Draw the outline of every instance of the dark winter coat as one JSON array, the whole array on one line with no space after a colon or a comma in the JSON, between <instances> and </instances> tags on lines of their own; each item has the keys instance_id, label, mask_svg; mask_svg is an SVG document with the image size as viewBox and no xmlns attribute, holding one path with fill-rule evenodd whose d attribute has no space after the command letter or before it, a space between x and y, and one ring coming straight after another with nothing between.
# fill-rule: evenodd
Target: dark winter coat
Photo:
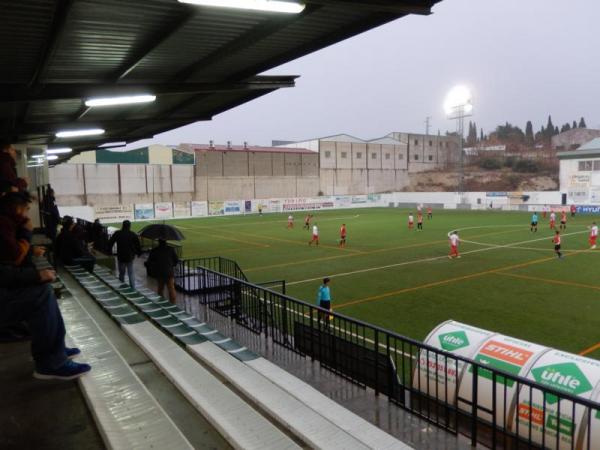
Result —
<instances>
[{"instance_id":1,"label":"dark winter coat","mask_svg":"<svg viewBox=\"0 0 600 450\"><path fill-rule=\"evenodd\" d=\"M134 260L135 256L139 256L141 253L141 247L139 237L133 231L127 230L119 230L114 233L109 241L109 248L112 248L115 243L117 244L117 258L119 262L128 263Z\"/></svg>"},{"instance_id":2,"label":"dark winter coat","mask_svg":"<svg viewBox=\"0 0 600 450\"><path fill-rule=\"evenodd\" d=\"M146 264L147 266L149 275L158 279L168 279L174 275L174 267L178 264L179 260L175 251L172 247L165 245L163 246L159 245L159 246L151 250Z\"/></svg>"}]
</instances>

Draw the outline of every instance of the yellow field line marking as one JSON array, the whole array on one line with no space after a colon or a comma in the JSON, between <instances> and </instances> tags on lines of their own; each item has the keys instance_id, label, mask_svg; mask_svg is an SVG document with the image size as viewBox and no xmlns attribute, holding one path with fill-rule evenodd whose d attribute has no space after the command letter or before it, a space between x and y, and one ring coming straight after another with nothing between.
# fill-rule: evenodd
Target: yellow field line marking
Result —
<instances>
[{"instance_id":1,"label":"yellow field line marking","mask_svg":"<svg viewBox=\"0 0 600 450\"><path fill-rule=\"evenodd\" d=\"M340 304L335 307L337 309L356 304L364 303L408 292L432 287L482 276L490 274L496 274L503 271L508 270L525 267L556 259L556 257L546 257L522 263L488 270L467 275L434 282L408 288L398 290L374 296L356 300L349 302ZM584 251L576 251L571 255L579 254Z\"/></svg>"},{"instance_id":2,"label":"yellow field line marking","mask_svg":"<svg viewBox=\"0 0 600 450\"><path fill-rule=\"evenodd\" d=\"M301 265L306 263L323 261L335 259L359 256L368 255L396 250L431 246L449 242L445 239L443 240L439 240L423 243L377 249L373 250L364 251L360 253L356 253L350 254L307 259L298 261L261 266L244 269L245 272L249 272L266 269L285 267L296 265ZM509 231L493 232L489 232L474 236L476 238L485 236L502 234L513 233L520 230L507 230Z\"/></svg>"},{"instance_id":3,"label":"yellow field line marking","mask_svg":"<svg viewBox=\"0 0 600 450\"><path fill-rule=\"evenodd\" d=\"M474 273L467 275L446 279L411 287L393 291L344 303L335 306L338 309L357 304L378 300L392 296L402 294L408 292L424 289L450 283L474 278L495 273L500 271L523 267L543 262L549 261L556 258L550 257L546 257L515 265L507 266Z\"/></svg>"},{"instance_id":4,"label":"yellow field line marking","mask_svg":"<svg viewBox=\"0 0 600 450\"><path fill-rule=\"evenodd\" d=\"M600 342L580 352L579 355L583 356L592 352L598 349L600 349Z\"/></svg>"},{"instance_id":5,"label":"yellow field line marking","mask_svg":"<svg viewBox=\"0 0 600 450\"><path fill-rule=\"evenodd\" d=\"M510 273L497 273L497 275L505 276L527 280L538 281L545 282L551 284L562 285L576 287L585 288L589 289L600 290L600 286L596 285L591 285L575 282L566 281L560 280L556 280L539 277Z\"/></svg>"},{"instance_id":6,"label":"yellow field line marking","mask_svg":"<svg viewBox=\"0 0 600 450\"><path fill-rule=\"evenodd\" d=\"M366 268L343 273L329 274L328 277L340 277L375 271L415 264L435 261L447 258L447 256L436 256L426 258L410 260L397 263L380 266ZM521 244L546 240L548 238L546 237L541 238L517 242L509 244L491 246L467 251L460 254L465 255L500 249L505 249L514 248ZM322 276L302 280L292 281L287 283L288 286L310 282L320 280ZM564 236L582 233L586 231L581 231L562 235Z\"/></svg>"}]
</instances>

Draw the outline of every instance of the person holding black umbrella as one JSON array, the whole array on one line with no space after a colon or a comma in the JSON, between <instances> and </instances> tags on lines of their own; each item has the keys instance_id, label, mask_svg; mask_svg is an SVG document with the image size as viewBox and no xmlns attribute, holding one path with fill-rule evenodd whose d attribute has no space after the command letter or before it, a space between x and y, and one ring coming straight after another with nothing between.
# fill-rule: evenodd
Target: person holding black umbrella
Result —
<instances>
[{"instance_id":1,"label":"person holding black umbrella","mask_svg":"<svg viewBox=\"0 0 600 450\"><path fill-rule=\"evenodd\" d=\"M176 305L176 294L174 282L174 268L179 261L176 253L173 247L167 245L167 242L163 239L159 239L158 246L154 248L150 251L147 263L148 271L149 275L157 279L157 293L163 297L164 286L167 286L170 302Z\"/></svg>"}]
</instances>

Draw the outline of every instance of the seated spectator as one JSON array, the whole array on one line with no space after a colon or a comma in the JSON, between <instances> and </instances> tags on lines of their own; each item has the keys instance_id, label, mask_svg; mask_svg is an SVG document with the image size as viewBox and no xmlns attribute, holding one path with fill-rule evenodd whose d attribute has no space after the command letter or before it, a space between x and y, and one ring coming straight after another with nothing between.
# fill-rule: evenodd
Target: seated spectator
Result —
<instances>
[{"instance_id":1,"label":"seated spectator","mask_svg":"<svg viewBox=\"0 0 600 450\"><path fill-rule=\"evenodd\" d=\"M10 184L12 189L11 190L16 192L21 191L25 191L27 188L27 182L25 179L17 177L16 162L17 157L16 148L10 143L4 142L0 142L0 178Z\"/></svg>"},{"instance_id":2,"label":"seated spectator","mask_svg":"<svg viewBox=\"0 0 600 450\"><path fill-rule=\"evenodd\" d=\"M95 257L88 252L86 243L82 232L79 231L71 216L65 216L60 234L57 236L55 244L55 251L57 259L65 265L80 265L88 271L92 271L95 263Z\"/></svg>"},{"instance_id":3,"label":"seated spectator","mask_svg":"<svg viewBox=\"0 0 600 450\"><path fill-rule=\"evenodd\" d=\"M18 194L8 194L0 198L0 209L4 214L0 215L1 228L0 239L0 328L4 329L22 321L27 323L31 337L31 352L35 365L34 377L42 379L57 379L70 380L90 371L91 367L87 364L79 364L70 360L80 354L79 348L65 348L65 330L63 320L50 283L56 280L56 273L52 270L38 270L31 266L19 267L17 263L22 260L26 245L19 236L19 228L24 225L23 215L28 210L28 200ZM12 217L14 223L10 223Z\"/></svg>"},{"instance_id":4,"label":"seated spectator","mask_svg":"<svg viewBox=\"0 0 600 450\"><path fill-rule=\"evenodd\" d=\"M122 228L114 233L109 241L108 248L112 250L113 245L117 243L117 257L119 273L119 281L124 282L125 271L127 271L130 286L135 289L135 278L133 262L136 256L141 256L141 248L139 238L131 229L131 223L128 219L122 222Z\"/></svg>"},{"instance_id":5,"label":"seated spectator","mask_svg":"<svg viewBox=\"0 0 600 450\"><path fill-rule=\"evenodd\" d=\"M168 287L169 299L172 304L176 304L176 294L174 282L174 268L179 261L174 249L166 244L165 240L159 240L159 245L151 250L146 264L148 268L149 275L157 279L158 286L157 293L162 296L165 285Z\"/></svg>"},{"instance_id":6,"label":"seated spectator","mask_svg":"<svg viewBox=\"0 0 600 450\"><path fill-rule=\"evenodd\" d=\"M19 266L23 265L27 258L31 249L30 243L32 226L31 221L27 216L27 211L29 207L29 202L21 193L9 192L0 199L0 248L2 248L0 255L0 262L15 266Z\"/></svg>"}]
</instances>

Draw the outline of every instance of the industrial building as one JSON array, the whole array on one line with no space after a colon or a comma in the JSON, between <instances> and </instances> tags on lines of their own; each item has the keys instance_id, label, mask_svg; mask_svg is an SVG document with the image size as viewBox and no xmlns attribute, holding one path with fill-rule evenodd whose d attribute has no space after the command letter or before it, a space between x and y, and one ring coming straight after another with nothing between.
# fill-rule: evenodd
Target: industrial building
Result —
<instances>
[{"instance_id":1,"label":"industrial building","mask_svg":"<svg viewBox=\"0 0 600 450\"><path fill-rule=\"evenodd\" d=\"M381 138L366 140L346 134L341 134L295 142L273 141L285 148L304 148L319 153L319 171L321 192L325 195L360 194L402 190L409 184L408 173L447 168L459 162L459 137L398 132L393 132Z\"/></svg>"},{"instance_id":2,"label":"industrial building","mask_svg":"<svg viewBox=\"0 0 600 450\"><path fill-rule=\"evenodd\" d=\"M125 152L104 150L82 152L65 163L49 169L49 180L57 192L58 203L63 206L129 204L152 202L222 201L236 199L254 199L280 197L313 197L321 195L356 195L403 190L409 183L408 173L445 168L457 161L458 141L456 137L423 135L407 133L391 133L386 136L368 141L345 134L269 147L249 145L215 144L198 144L184 143L174 147L154 145Z\"/></svg>"}]
</instances>

